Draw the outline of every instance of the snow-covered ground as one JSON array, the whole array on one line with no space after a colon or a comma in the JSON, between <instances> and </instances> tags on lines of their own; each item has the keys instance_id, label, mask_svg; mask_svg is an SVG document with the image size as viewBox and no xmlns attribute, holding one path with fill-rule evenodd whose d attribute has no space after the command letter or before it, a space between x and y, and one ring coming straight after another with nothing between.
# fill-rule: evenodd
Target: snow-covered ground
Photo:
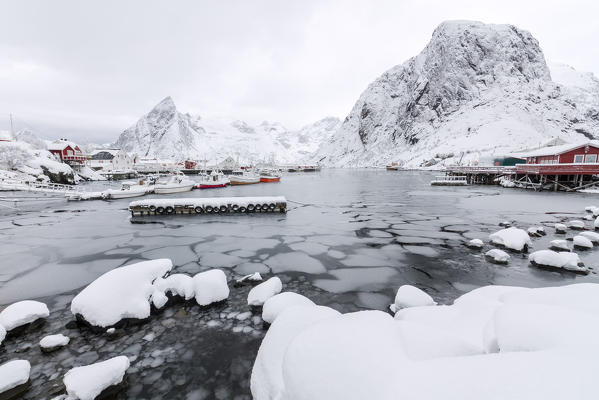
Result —
<instances>
[{"instance_id":1,"label":"snow-covered ground","mask_svg":"<svg viewBox=\"0 0 599 400\"><path fill-rule=\"evenodd\" d=\"M67 372L64 378L64 382L68 394L72 399L89 400L93 400L104 390L114 385L121 383L126 372L130 365L129 359L125 356L118 356L108 360L84 366L76 367Z\"/></svg>"}]
</instances>

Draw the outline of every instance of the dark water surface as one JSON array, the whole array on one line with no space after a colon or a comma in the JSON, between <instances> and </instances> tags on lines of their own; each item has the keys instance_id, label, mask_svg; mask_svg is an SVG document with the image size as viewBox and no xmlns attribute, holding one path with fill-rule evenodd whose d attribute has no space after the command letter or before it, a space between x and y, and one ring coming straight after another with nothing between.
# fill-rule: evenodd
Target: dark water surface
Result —
<instances>
[{"instance_id":1,"label":"dark water surface","mask_svg":"<svg viewBox=\"0 0 599 400\"><path fill-rule=\"evenodd\" d=\"M171 305L142 324L118 329L114 337L75 326L69 310L70 300L83 287L104 272L122 265L152 258L172 258L175 272L193 274L212 268L222 268L232 278L259 270L266 279L276 273L284 282L284 289L300 292L321 304L346 312L364 309L386 309L400 284L413 284L425 290L441 303L448 303L466 291L488 284L535 286L562 285L586 281L599 281L594 272L587 276L538 270L529 266L526 255L512 253L509 266L499 266L486 262L482 252L469 250L462 244L473 238L487 239L505 219L524 229L534 225L544 225L549 235L533 239L533 250L547 249L549 240L573 236L553 234L553 223L584 217L586 205L599 205L599 196L593 195L525 191L488 186L456 187L430 187L433 174L422 172L390 172L378 170L327 170L317 173L284 175L282 182L187 193L184 197L284 195L290 201L287 214L173 216L136 218L140 223L131 223L127 207L130 200L73 202L50 198L18 203L19 211L0 207L0 305L24 299L40 299L49 305L52 314L40 328L7 339L0 347L0 364L17 357L30 360L32 385L26 398L50 398L62 390L62 378L67 369L124 354L132 358L127 387L118 398L155 399L249 399L249 378L255 354L265 331L258 311L249 309L245 300L250 287L232 287L228 302L204 310L192 302ZM45 334L65 333L72 341L65 349L44 356L37 344ZM586 265L599 269L599 250L579 252ZM0 198L24 196L18 193L0 192Z\"/></svg>"}]
</instances>

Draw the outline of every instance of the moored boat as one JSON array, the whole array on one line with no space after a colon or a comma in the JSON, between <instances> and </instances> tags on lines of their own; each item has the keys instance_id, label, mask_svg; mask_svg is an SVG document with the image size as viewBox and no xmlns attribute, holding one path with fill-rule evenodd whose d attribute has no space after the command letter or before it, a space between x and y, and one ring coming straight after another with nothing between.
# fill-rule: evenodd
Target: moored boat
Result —
<instances>
[{"instance_id":1,"label":"moored boat","mask_svg":"<svg viewBox=\"0 0 599 400\"><path fill-rule=\"evenodd\" d=\"M153 185L149 185L142 181L138 183L134 182L123 182L121 185L121 189L108 189L102 192L102 199L115 199L128 198L142 196L153 191Z\"/></svg>"},{"instance_id":2,"label":"moored boat","mask_svg":"<svg viewBox=\"0 0 599 400\"><path fill-rule=\"evenodd\" d=\"M159 194L164 194L177 193L191 191L196 185L196 183L180 175L176 175L171 178L168 182L162 183L159 182L154 185L154 193Z\"/></svg>"},{"instance_id":3,"label":"moored boat","mask_svg":"<svg viewBox=\"0 0 599 400\"><path fill-rule=\"evenodd\" d=\"M230 180L219 171L213 170L211 174L202 176L201 181L197 186L197 188L202 189L208 189L221 188L225 187L230 184Z\"/></svg>"},{"instance_id":4,"label":"moored boat","mask_svg":"<svg viewBox=\"0 0 599 400\"><path fill-rule=\"evenodd\" d=\"M260 182L266 183L275 182L280 182L281 177L280 176L268 175L261 175L260 178Z\"/></svg>"},{"instance_id":5,"label":"moored boat","mask_svg":"<svg viewBox=\"0 0 599 400\"><path fill-rule=\"evenodd\" d=\"M396 162L392 162L391 165L386 165L386 169L389 171L395 171L399 170L400 166Z\"/></svg>"},{"instance_id":6,"label":"moored boat","mask_svg":"<svg viewBox=\"0 0 599 400\"><path fill-rule=\"evenodd\" d=\"M230 184L233 185L242 185L255 184L260 183L260 176L249 173L245 173L242 175L233 175L229 176Z\"/></svg>"}]
</instances>

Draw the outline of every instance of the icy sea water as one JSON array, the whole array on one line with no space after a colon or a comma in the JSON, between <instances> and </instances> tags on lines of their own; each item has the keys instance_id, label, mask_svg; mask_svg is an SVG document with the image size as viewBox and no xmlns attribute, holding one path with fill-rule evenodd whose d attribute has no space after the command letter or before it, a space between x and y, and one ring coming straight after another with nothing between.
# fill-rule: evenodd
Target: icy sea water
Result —
<instances>
[{"instance_id":1,"label":"icy sea water","mask_svg":"<svg viewBox=\"0 0 599 400\"><path fill-rule=\"evenodd\" d=\"M287 174L281 182L186 193L186 197L223 196L284 195L290 200L288 214L136 217L132 224L127 209L129 200L72 202L47 197L17 204L20 211L0 207L0 306L24 299L38 299L47 303L52 313L45 323L6 339L0 347L0 364L15 358L27 359L32 363L31 386L25 399L50 398L63 392L62 377L72 367L96 362L118 355L128 355L132 361L125 388L116 397L120 399L250 399L249 382L253 360L265 331L259 311L250 309L245 301L250 287L232 287L233 278L258 270L266 279L276 273L284 282L284 290L297 291L322 304L347 312L365 309L386 310L400 284L413 284L425 290L440 303L449 303L462 293L487 284L535 286L561 285L599 280L594 271L587 276L541 270L529 266L526 255L512 253L508 267L491 264L482 255L489 249L488 234L500 229L499 222L507 220L524 229L534 225L544 225L548 236L533 239L533 250L546 249L551 239L573 237L573 230L566 235L555 235L552 226L557 222L583 218L585 205L599 205L599 196L529 191L488 186L456 187L429 187L433 174L422 172L390 172L382 170L325 170L319 173ZM76 325L69 311L70 300L81 288L106 271L136 261L164 257L173 259L175 272L193 274L212 268L222 268L230 276L231 296L226 303L203 309L192 302L172 304L142 323L118 329L114 335L95 332ZM44 335L62 333L72 338L66 348L50 354L42 354L37 343ZM586 265L599 270L599 249L579 253ZM484 251L472 251L463 244L474 237L485 240ZM2 192L0 198L22 198L23 194Z\"/></svg>"}]
</instances>

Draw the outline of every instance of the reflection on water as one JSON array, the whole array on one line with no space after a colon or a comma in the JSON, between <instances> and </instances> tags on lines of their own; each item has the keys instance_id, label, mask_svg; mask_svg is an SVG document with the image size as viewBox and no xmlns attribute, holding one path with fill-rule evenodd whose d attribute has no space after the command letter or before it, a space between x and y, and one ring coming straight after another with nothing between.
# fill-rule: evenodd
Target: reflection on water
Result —
<instances>
[{"instance_id":1,"label":"reflection on water","mask_svg":"<svg viewBox=\"0 0 599 400\"><path fill-rule=\"evenodd\" d=\"M72 326L68 305L75 292L107 270L132 262L154 258L172 258L176 271L192 274L211 268L223 268L231 277L258 271L267 277L275 273L283 279L286 289L301 292L321 304L329 305L345 312L366 308L386 309L400 284L412 284L422 288L443 304L476 287L489 284L535 286L558 285L597 280L596 275L582 276L531 269L525 255L513 254L509 266L499 266L486 262L481 252L467 249L462 243L473 238L485 239L506 219L523 228L542 224L548 227L559 220L583 217L585 205L599 203L592 195L521 191L496 187L429 187L430 173L353 170L326 170L319 173L286 175L280 183L191 192L185 196L285 195L290 201L288 214L222 215L137 217L138 223L130 223L126 200L67 203L60 199L19 203L20 213L4 207L0 212L0 253L4 255L0 274L0 305L27 298L40 298L51 306L52 315L40 331L8 339L0 350L0 363L16 357L29 359L33 366L30 399L60 391L62 375L71 367L125 353L133 359L126 390L121 393L120 398L249 398L249 373L264 330L258 311L251 313L245 302L248 288L233 288L228 303L204 311L193 304L173 305L144 324L126 327L115 339ZM42 356L36 344L44 334L63 332L73 338L69 347L49 356ZM533 250L544 249L555 236L550 228L546 237L533 238ZM599 265L596 251L580 253L584 262L591 267ZM21 196L5 192L2 197Z\"/></svg>"}]
</instances>

